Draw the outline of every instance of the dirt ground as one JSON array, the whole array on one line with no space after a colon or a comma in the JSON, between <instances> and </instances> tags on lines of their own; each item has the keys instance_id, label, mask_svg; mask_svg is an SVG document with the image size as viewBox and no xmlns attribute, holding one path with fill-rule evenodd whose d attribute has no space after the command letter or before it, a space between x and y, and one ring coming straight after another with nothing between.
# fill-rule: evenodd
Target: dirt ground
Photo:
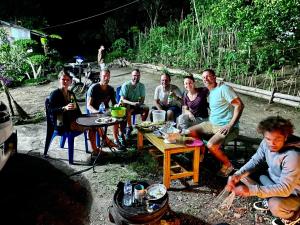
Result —
<instances>
[{"instance_id":1,"label":"dirt ground","mask_svg":"<svg viewBox=\"0 0 300 225\"><path fill-rule=\"evenodd\" d=\"M49 159L42 158L46 128L46 122L35 124L30 124L14 126L18 133L18 156L11 159L0 173L1 208L0 212L1 224L40 224L47 225L74 224L109 225L107 209L110 205L118 182L133 179L146 179L151 183L157 183L162 181L162 173L144 177L137 171L131 169L130 163L141 158L133 149L121 154L110 154L101 161L95 168L95 173L90 167L91 156L84 152L83 137L75 138L75 160L78 165L69 165L67 161L67 151L59 148L58 137L51 145L49 151ZM226 211L213 211L213 202L221 191L226 181L215 176L215 167L210 165L217 163L208 156L201 168L199 185L193 185L191 180L172 181L169 197L170 208L181 218L181 224L211 224L226 223L234 225L243 224L270 224L270 215L256 212L252 209L252 204L257 198L235 199L230 210ZM295 125L295 134L300 136L300 121L299 110L286 106L274 104L270 105L264 100L240 95L245 105L245 109L240 121L241 135L253 138L260 138L255 129L258 122L269 115L280 115L291 120ZM12 89L11 93L14 98L28 113L32 114L43 111L46 96L58 86L56 81L44 85ZM154 90L159 83L160 77L158 72L142 71L141 82L145 84L147 93L146 104L152 105ZM130 68L112 69L110 85L117 87L130 78ZM172 82L182 88L182 79L173 76ZM240 154L239 166L250 154ZM0 99L6 103L6 99L3 92L0 92ZM243 153L247 152L247 146Z\"/></svg>"}]
</instances>

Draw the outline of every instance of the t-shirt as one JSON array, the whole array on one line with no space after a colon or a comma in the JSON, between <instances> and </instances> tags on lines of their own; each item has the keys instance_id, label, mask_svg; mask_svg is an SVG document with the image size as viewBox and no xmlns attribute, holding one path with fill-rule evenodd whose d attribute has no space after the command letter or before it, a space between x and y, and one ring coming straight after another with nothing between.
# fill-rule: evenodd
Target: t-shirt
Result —
<instances>
[{"instance_id":1,"label":"t-shirt","mask_svg":"<svg viewBox=\"0 0 300 225\"><path fill-rule=\"evenodd\" d=\"M184 94L183 100L183 104L188 107L189 111L196 117L207 118L208 116L208 108L209 106L207 100L208 92L209 92L207 88L206 87L202 87L200 88L196 88L197 93L197 97L192 101L188 98L186 91Z\"/></svg>"},{"instance_id":2,"label":"t-shirt","mask_svg":"<svg viewBox=\"0 0 300 225\"><path fill-rule=\"evenodd\" d=\"M210 113L209 120L212 124L222 126L227 125L231 120L233 116L234 107L231 104L232 100L238 97L237 95L231 87L224 84L218 86L211 90L210 90L208 98L210 110ZM238 123L234 126L238 128Z\"/></svg>"},{"instance_id":3,"label":"t-shirt","mask_svg":"<svg viewBox=\"0 0 300 225\"><path fill-rule=\"evenodd\" d=\"M127 81L121 86L120 95L121 96L122 96L126 99L133 102L138 102L140 97L145 97L145 88L144 84L140 83L141 82L137 83L134 87L131 83L131 81Z\"/></svg>"},{"instance_id":4,"label":"t-shirt","mask_svg":"<svg viewBox=\"0 0 300 225\"><path fill-rule=\"evenodd\" d=\"M101 102L104 102L106 108L109 108L109 102L111 101L113 105L116 104L115 93L114 89L112 86L108 85L106 90L102 89L100 84L98 82L90 87L87 93L87 96L92 98L93 100L91 105L96 109L98 109Z\"/></svg>"},{"instance_id":5,"label":"t-shirt","mask_svg":"<svg viewBox=\"0 0 300 225\"><path fill-rule=\"evenodd\" d=\"M176 85L170 84L170 86L169 90L165 90L164 92L162 85L157 86L155 90L154 96L154 100L160 100L160 104L163 106L168 106L168 98L170 91L171 91L177 95L177 96L181 97L182 95L181 91L180 90ZM176 106L181 107L181 104L179 100L175 100L175 98L171 103L170 105L172 106Z\"/></svg>"}]
</instances>

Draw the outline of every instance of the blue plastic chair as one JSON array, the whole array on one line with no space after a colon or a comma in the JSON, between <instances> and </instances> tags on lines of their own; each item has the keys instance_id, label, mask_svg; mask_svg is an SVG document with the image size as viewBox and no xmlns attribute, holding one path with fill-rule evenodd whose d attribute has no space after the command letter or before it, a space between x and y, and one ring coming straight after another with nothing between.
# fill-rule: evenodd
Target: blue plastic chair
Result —
<instances>
[{"instance_id":1,"label":"blue plastic chair","mask_svg":"<svg viewBox=\"0 0 300 225\"><path fill-rule=\"evenodd\" d=\"M121 86L118 86L116 89L116 102L119 103L121 97L120 94ZM132 123L134 126L136 119L136 114L132 114Z\"/></svg>"},{"instance_id":2,"label":"blue plastic chair","mask_svg":"<svg viewBox=\"0 0 300 225\"><path fill-rule=\"evenodd\" d=\"M60 147L63 148L67 139L68 141L68 151L69 163L73 165L74 159L74 138L82 134L83 133L84 134L85 142L85 148L87 153L89 153L88 148L87 136L87 132L86 131L82 132L76 131L59 131L55 129L51 121L49 113L49 98L46 98L45 104L47 123L47 129L45 145L44 152L44 156L46 156L52 141L57 136L61 136L60 143Z\"/></svg>"}]
</instances>

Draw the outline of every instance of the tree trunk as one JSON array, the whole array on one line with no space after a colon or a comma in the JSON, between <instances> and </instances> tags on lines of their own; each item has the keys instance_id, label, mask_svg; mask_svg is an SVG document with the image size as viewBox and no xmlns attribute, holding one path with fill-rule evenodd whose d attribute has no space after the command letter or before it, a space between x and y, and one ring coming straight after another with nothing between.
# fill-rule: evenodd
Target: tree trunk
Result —
<instances>
[{"instance_id":1,"label":"tree trunk","mask_svg":"<svg viewBox=\"0 0 300 225\"><path fill-rule=\"evenodd\" d=\"M15 116L13 108L11 101L11 99L8 92L8 89L2 80L0 80L2 85L7 98L8 103L10 111L12 116Z\"/></svg>"}]
</instances>

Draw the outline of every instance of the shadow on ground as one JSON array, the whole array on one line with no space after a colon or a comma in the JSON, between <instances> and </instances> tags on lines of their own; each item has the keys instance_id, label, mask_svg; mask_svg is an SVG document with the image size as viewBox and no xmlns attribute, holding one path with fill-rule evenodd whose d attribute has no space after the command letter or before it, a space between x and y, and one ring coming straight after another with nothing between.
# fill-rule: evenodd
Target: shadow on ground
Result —
<instances>
[{"instance_id":1,"label":"shadow on ground","mask_svg":"<svg viewBox=\"0 0 300 225\"><path fill-rule=\"evenodd\" d=\"M0 212L1 224L17 224L30 225L34 224L39 225L59 225L63 224L74 225L82 225L88 223L91 203L90 187L84 187L80 184L72 180L64 173L53 166L45 160L36 157L23 154L18 154L11 158L0 173L0 191L1 195L0 208Z\"/></svg>"}]
</instances>

